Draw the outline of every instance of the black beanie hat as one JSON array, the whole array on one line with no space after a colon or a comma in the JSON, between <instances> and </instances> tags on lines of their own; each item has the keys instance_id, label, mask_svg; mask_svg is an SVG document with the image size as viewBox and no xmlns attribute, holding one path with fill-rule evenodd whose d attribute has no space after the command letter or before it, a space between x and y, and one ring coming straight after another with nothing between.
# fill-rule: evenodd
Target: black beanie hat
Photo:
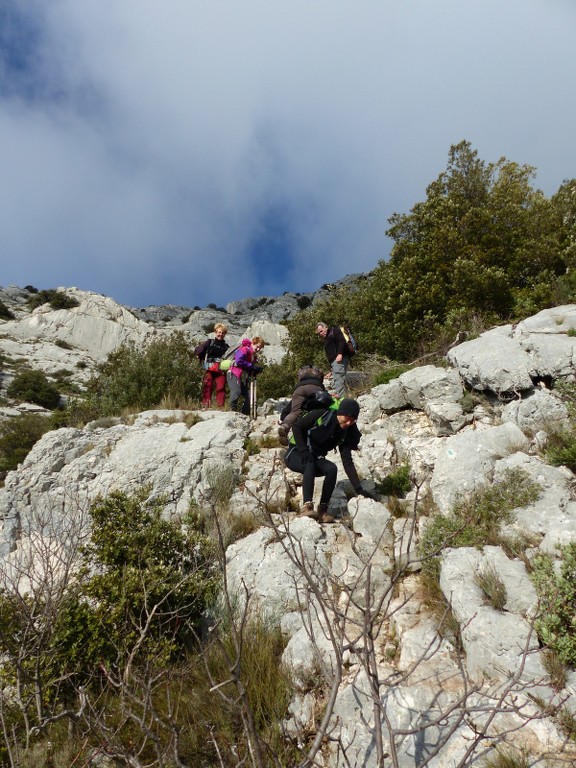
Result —
<instances>
[{"instance_id":1,"label":"black beanie hat","mask_svg":"<svg viewBox=\"0 0 576 768\"><path fill-rule=\"evenodd\" d=\"M354 419L358 418L360 410L360 406L358 402L350 398L344 398L340 403L337 411L338 415L343 415L348 416Z\"/></svg>"}]
</instances>

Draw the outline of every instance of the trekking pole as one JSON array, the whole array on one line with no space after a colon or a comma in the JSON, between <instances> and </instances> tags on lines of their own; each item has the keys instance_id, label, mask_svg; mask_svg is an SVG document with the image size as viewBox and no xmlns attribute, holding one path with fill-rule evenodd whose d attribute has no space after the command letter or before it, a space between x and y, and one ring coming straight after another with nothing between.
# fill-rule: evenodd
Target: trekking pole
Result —
<instances>
[{"instance_id":1,"label":"trekking pole","mask_svg":"<svg viewBox=\"0 0 576 768\"><path fill-rule=\"evenodd\" d=\"M256 377L252 376L250 380L250 415L252 419L257 419L257 392Z\"/></svg>"}]
</instances>

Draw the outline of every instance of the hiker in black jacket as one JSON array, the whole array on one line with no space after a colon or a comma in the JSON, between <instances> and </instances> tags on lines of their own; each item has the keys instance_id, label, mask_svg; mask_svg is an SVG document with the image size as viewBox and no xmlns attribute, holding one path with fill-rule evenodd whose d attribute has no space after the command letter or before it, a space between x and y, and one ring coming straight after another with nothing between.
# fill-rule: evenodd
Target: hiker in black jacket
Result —
<instances>
[{"instance_id":1,"label":"hiker in black jacket","mask_svg":"<svg viewBox=\"0 0 576 768\"><path fill-rule=\"evenodd\" d=\"M292 395L290 404L282 411L278 431L279 442L283 445L288 446L288 434L293 424L302 414L302 407L304 402L318 391L325 391L323 380L324 374L319 368L309 365L301 368L298 372L298 383Z\"/></svg>"},{"instance_id":2,"label":"hiker in black jacket","mask_svg":"<svg viewBox=\"0 0 576 768\"><path fill-rule=\"evenodd\" d=\"M348 346L345 338L339 326L330 326L320 321L316 326L316 331L317 335L324 339L324 347L327 359L330 364L333 388L338 398L346 397L347 391L346 375L349 363Z\"/></svg>"},{"instance_id":3,"label":"hiker in black jacket","mask_svg":"<svg viewBox=\"0 0 576 768\"><path fill-rule=\"evenodd\" d=\"M225 339L228 328L224 325L218 322L214 327L214 339L209 338L201 345L195 351L205 371L202 383L202 407L210 408L213 392L215 395L216 405L222 409L225 405L226 374L220 370L219 363L229 346Z\"/></svg>"},{"instance_id":4,"label":"hiker in black jacket","mask_svg":"<svg viewBox=\"0 0 576 768\"><path fill-rule=\"evenodd\" d=\"M340 403L337 411L329 409L319 409L311 411L300 418L292 425L292 445L285 454L284 461L288 468L303 475L303 505L299 513L324 523L334 523L336 518L328 513L328 505L337 481L337 465L325 458L329 451L338 447L345 471L356 493L371 498L375 498L372 494L362 488L354 463L351 452L358 449L361 434L356 424L360 409L358 402L349 398L344 398ZM315 477L325 477L323 485L318 509L314 510L313 498Z\"/></svg>"}]
</instances>

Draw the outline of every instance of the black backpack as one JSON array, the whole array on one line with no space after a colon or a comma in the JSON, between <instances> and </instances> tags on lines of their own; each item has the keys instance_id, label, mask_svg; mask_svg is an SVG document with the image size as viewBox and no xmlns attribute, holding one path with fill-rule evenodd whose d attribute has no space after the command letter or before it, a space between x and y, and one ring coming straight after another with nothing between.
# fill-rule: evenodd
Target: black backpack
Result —
<instances>
[{"instance_id":1,"label":"black backpack","mask_svg":"<svg viewBox=\"0 0 576 768\"><path fill-rule=\"evenodd\" d=\"M301 412L304 414L310 411L321 408L328 408L334 403L334 398L325 390L321 389L305 398L301 406ZM290 414L292 407L292 400L283 409L280 415L280 420L282 421Z\"/></svg>"}]
</instances>

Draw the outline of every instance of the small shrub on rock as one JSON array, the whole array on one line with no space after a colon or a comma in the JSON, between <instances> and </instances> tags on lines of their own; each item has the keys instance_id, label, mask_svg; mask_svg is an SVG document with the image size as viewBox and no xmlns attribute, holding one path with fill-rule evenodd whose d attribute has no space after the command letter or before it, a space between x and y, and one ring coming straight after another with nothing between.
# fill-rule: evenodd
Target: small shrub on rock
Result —
<instances>
[{"instance_id":1,"label":"small shrub on rock","mask_svg":"<svg viewBox=\"0 0 576 768\"><path fill-rule=\"evenodd\" d=\"M574 618L576 614L576 542L561 548L561 558L559 572L555 567L553 558L548 555L540 555L534 559L531 576L540 600L540 611L535 627L541 642L556 653L561 660L572 668L576 668L576 634L574 630Z\"/></svg>"},{"instance_id":2,"label":"small shrub on rock","mask_svg":"<svg viewBox=\"0 0 576 768\"><path fill-rule=\"evenodd\" d=\"M79 305L78 300L62 291L58 291L55 289L39 290L30 296L27 301L29 308L34 309L48 302L53 309L69 309Z\"/></svg>"},{"instance_id":3,"label":"small shrub on rock","mask_svg":"<svg viewBox=\"0 0 576 768\"><path fill-rule=\"evenodd\" d=\"M9 397L22 401L34 403L49 409L54 409L59 405L60 399L60 394L58 390L47 378L43 371L28 369L18 374L9 385L7 389L7 393Z\"/></svg>"},{"instance_id":4,"label":"small shrub on rock","mask_svg":"<svg viewBox=\"0 0 576 768\"><path fill-rule=\"evenodd\" d=\"M10 310L5 304L4 302L0 300L0 319L13 319L14 315Z\"/></svg>"},{"instance_id":5,"label":"small shrub on rock","mask_svg":"<svg viewBox=\"0 0 576 768\"><path fill-rule=\"evenodd\" d=\"M36 442L53 426L48 418L39 414L23 414L16 417L10 418L0 422L0 471L10 471L15 469L25 458Z\"/></svg>"}]
</instances>

